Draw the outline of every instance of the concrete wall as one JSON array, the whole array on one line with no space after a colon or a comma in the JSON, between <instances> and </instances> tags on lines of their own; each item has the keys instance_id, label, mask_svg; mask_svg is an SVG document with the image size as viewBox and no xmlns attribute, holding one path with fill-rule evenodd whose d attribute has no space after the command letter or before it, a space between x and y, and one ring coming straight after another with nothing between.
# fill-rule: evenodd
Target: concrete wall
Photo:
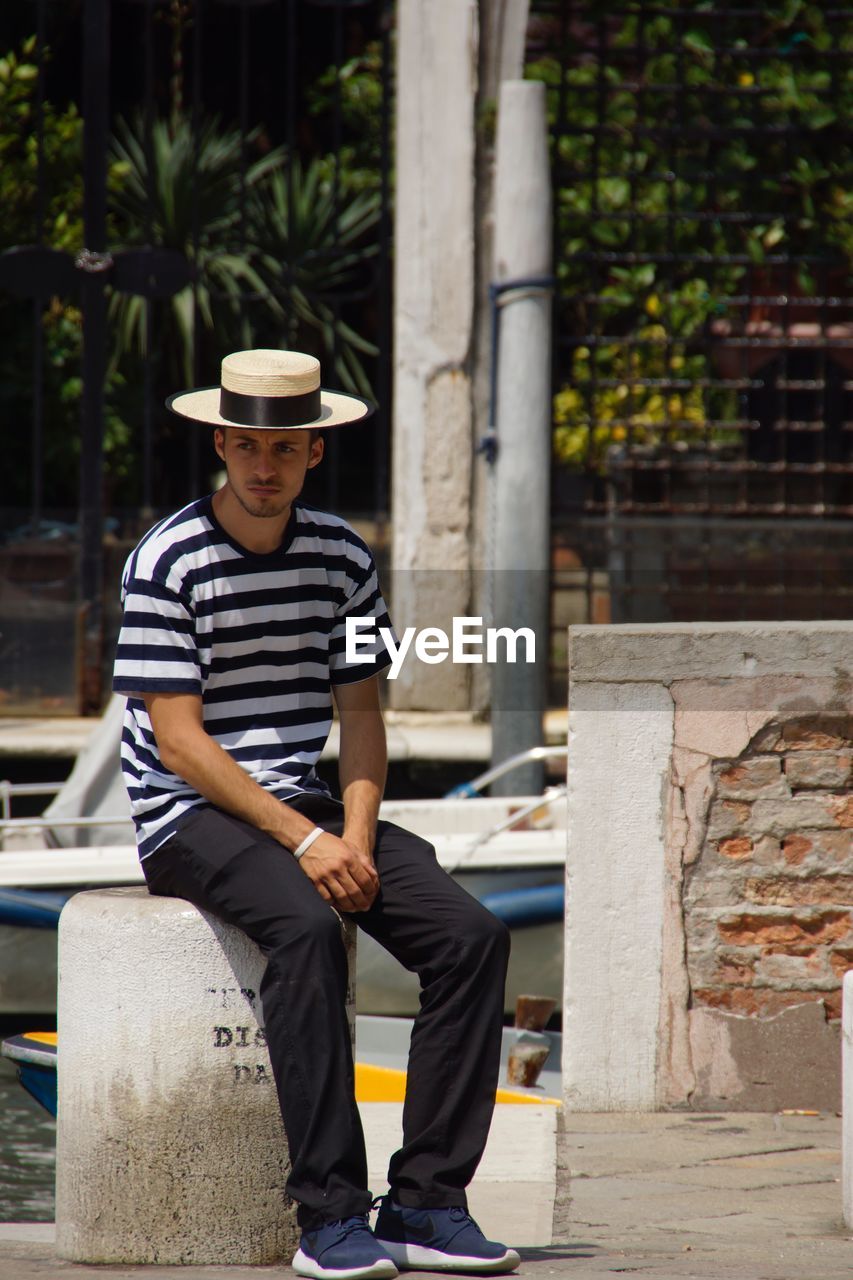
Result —
<instances>
[{"instance_id":1,"label":"concrete wall","mask_svg":"<svg viewBox=\"0 0 853 1280\"><path fill-rule=\"evenodd\" d=\"M838 1108L840 983L853 958L853 805L850 769L853 712L852 623L603 626L570 628L569 767L564 1083L568 1105L584 1110L649 1109L669 1105L760 1109L784 1106Z\"/></svg>"}]
</instances>

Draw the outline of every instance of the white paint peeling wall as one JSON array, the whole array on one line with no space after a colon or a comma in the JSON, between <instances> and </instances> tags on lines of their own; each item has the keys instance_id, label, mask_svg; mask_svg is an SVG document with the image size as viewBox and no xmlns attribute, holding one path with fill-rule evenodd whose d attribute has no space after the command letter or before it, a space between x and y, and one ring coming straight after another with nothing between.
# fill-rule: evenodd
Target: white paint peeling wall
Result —
<instances>
[{"instance_id":1,"label":"white paint peeling wall","mask_svg":"<svg viewBox=\"0 0 853 1280\"><path fill-rule=\"evenodd\" d=\"M566 1105L575 1110L650 1110L656 1106L657 1035L660 1016L664 866L662 803L672 737L673 704L667 690L657 685L634 683L577 685L570 688L569 737L569 810L563 1076Z\"/></svg>"}]
</instances>

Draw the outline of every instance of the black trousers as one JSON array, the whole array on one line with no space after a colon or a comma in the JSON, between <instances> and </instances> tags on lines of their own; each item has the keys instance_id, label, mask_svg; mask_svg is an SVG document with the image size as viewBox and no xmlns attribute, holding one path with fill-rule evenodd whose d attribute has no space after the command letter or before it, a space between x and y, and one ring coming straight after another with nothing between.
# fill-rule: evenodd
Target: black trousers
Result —
<instances>
[{"instance_id":1,"label":"black trousers","mask_svg":"<svg viewBox=\"0 0 853 1280\"><path fill-rule=\"evenodd\" d=\"M354 1071L346 1012L347 967L339 916L321 897L292 855L270 836L213 807L193 812L166 843L142 861L150 893L184 898L240 929L255 941L268 960L260 992L272 1069L290 1150L291 1173L285 1190L298 1202L297 1215L302 1228L368 1211L370 1205L364 1139L354 1095ZM396 1202L413 1207L466 1205L465 1190L482 1156L492 1116L498 1073L509 936L506 928L440 868L431 844L393 824L379 821L374 856L381 888L370 909L350 917L421 980L420 1008L412 1031L401 1148L391 1157L388 1180ZM335 835L343 829L343 806L335 800L307 794L288 802Z\"/></svg>"}]
</instances>

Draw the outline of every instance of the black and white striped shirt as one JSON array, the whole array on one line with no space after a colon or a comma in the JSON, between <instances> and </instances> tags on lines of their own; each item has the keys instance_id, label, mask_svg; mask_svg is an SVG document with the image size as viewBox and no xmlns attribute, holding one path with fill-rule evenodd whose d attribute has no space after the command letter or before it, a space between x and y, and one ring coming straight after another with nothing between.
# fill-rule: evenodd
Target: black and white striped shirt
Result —
<instances>
[{"instance_id":1,"label":"black and white striped shirt","mask_svg":"<svg viewBox=\"0 0 853 1280\"><path fill-rule=\"evenodd\" d=\"M382 641L376 640L373 665L347 664L345 650L345 618L374 617L377 627L390 627L370 550L344 520L295 502L281 546L269 554L251 553L231 538L217 521L208 495L150 529L127 561L122 578L123 623L118 641L113 689L128 696L121 748L122 765L142 858L166 841L187 811L205 802L197 792L162 764L141 693L183 692L201 695L205 730L260 784L284 799L303 791L328 792L314 770L332 724L332 685L363 680L391 662Z\"/></svg>"}]
</instances>

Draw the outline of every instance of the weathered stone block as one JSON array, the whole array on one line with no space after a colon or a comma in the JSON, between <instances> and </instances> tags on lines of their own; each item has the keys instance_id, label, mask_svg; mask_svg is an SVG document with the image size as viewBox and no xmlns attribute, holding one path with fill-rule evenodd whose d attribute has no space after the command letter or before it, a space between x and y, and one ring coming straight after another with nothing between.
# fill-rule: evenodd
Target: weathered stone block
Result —
<instances>
[{"instance_id":1,"label":"weathered stone block","mask_svg":"<svg viewBox=\"0 0 853 1280\"><path fill-rule=\"evenodd\" d=\"M798 955L777 952L764 955L755 963L755 979L757 983L770 982L791 989L819 989L820 980L829 978L831 986L835 984L822 956L814 952Z\"/></svg>"},{"instance_id":2,"label":"weathered stone block","mask_svg":"<svg viewBox=\"0 0 853 1280\"><path fill-rule=\"evenodd\" d=\"M828 876L799 877L783 876L747 879L744 890L747 901L764 905L783 905L788 906L853 904L853 875L836 874Z\"/></svg>"},{"instance_id":3,"label":"weathered stone block","mask_svg":"<svg viewBox=\"0 0 853 1280\"><path fill-rule=\"evenodd\" d=\"M753 804L746 830L746 834L757 835L767 834L783 837L804 828L831 828L839 825L837 809L830 797L801 793L788 799L756 800Z\"/></svg>"},{"instance_id":4,"label":"weathered stone block","mask_svg":"<svg viewBox=\"0 0 853 1280\"><path fill-rule=\"evenodd\" d=\"M853 833L848 830L807 830L786 837L782 843L782 852L786 863L795 867L807 862L809 867L817 870L829 867L836 863L850 865L853 860Z\"/></svg>"},{"instance_id":5,"label":"weathered stone block","mask_svg":"<svg viewBox=\"0 0 853 1280\"><path fill-rule=\"evenodd\" d=\"M720 978L721 962L715 951L696 952L691 949L689 956L692 981L695 986L701 988L716 988L727 984Z\"/></svg>"},{"instance_id":6,"label":"weathered stone block","mask_svg":"<svg viewBox=\"0 0 853 1280\"><path fill-rule=\"evenodd\" d=\"M697 906L691 913L691 926L687 934L687 945L690 953L716 953L720 945L719 920L732 920L736 918L737 913L729 911L724 906L720 908ZM742 907L742 899L738 897L737 905Z\"/></svg>"},{"instance_id":7,"label":"weathered stone block","mask_svg":"<svg viewBox=\"0 0 853 1280\"><path fill-rule=\"evenodd\" d=\"M716 986L750 986L754 984L756 973L756 966L760 961L760 956L748 956L741 952L737 957L720 955L717 959L717 964L714 976Z\"/></svg>"},{"instance_id":8,"label":"weathered stone block","mask_svg":"<svg viewBox=\"0 0 853 1280\"><path fill-rule=\"evenodd\" d=\"M746 912L718 919L717 926L720 937L727 944L768 947L788 948L809 944L839 942L851 933L851 912L837 909L823 911L780 913Z\"/></svg>"},{"instance_id":9,"label":"weathered stone block","mask_svg":"<svg viewBox=\"0 0 853 1280\"><path fill-rule=\"evenodd\" d=\"M600 627L584 626L571 628L572 665L575 679L622 681L641 680L650 681L695 680L699 673L708 673L706 678L753 679L775 675L790 676L831 677L849 661L851 623L842 621L799 623L716 623L630 624L609 627L603 635Z\"/></svg>"},{"instance_id":10,"label":"weathered stone block","mask_svg":"<svg viewBox=\"0 0 853 1280\"><path fill-rule=\"evenodd\" d=\"M701 907L716 907L737 906L742 900L741 880L728 872L721 872L693 877L689 885L684 891L683 900L686 909L692 913Z\"/></svg>"},{"instance_id":11,"label":"weathered stone block","mask_svg":"<svg viewBox=\"0 0 853 1280\"><path fill-rule=\"evenodd\" d=\"M755 839L753 847L753 861L759 866L771 866L779 864L782 859L782 848L780 840L776 837L766 835Z\"/></svg>"},{"instance_id":12,"label":"weathered stone block","mask_svg":"<svg viewBox=\"0 0 853 1280\"><path fill-rule=\"evenodd\" d=\"M266 964L261 952L244 934L180 899L149 896L144 888L116 888L76 894L64 908L59 924L59 1033L56 1210L58 1255L90 1263L266 1265L289 1260L299 1235L293 1206L284 1193L290 1162L260 1017L259 991ZM354 926L347 924L351 981L354 975ZM354 986L350 987L349 1014L354 1023Z\"/></svg>"},{"instance_id":13,"label":"weathered stone block","mask_svg":"<svg viewBox=\"0 0 853 1280\"><path fill-rule=\"evenodd\" d=\"M831 805L837 825L844 829L853 831L853 795L844 798L835 800Z\"/></svg>"},{"instance_id":14,"label":"weathered stone block","mask_svg":"<svg viewBox=\"0 0 853 1280\"><path fill-rule=\"evenodd\" d=\"M842 751L849 747L853 731L853 717L846 715L837 717L822 717L814 716L807 719L789 720L782 727L782 735L776 749L786 751L827 752Z\"/></svg>"},{"instance_id":15,"label":"weathered stone block","mask_svg":"<svg viewBox=\"0 0 853 1280\"><path fill-rule=\"evenodd\" d=\"M782 760L777 756L765 756L742 760L721 770L718 775L717 793L720 797L736 799L753 799L759 796L767 798L785 797L790 794L782 773Z\"/></svg>"},{"instance_id":16,"label":"weathered stone block","mask_svg":"<svg viewBox=\"0 0 853 1280\"><path fill-rule=\"evenodd\" d=\"M784 776L789 786L794 790L809 789L843 790L848 784L851 776L851 753L835 753L823 751L798 751L786 755L784 759Z\"/></svg>"},{"instance_id":17,"label":"weathered stone block","mask_svg":"<svg viewBox=\"0 0 853 1280\"><path fill-rule=\"evenodd\" d=\"M708 840L717 840L743 834L742 830L750 820L751 810L749 803L731 800L721 800L712 804L709 816L707 831Z\"/></svg>"},{"instance_id":18,"label":"weathered stone block","mask_svg":"<svg viewBox=\"0 0 853 1280\"><path fill-rule=\"evenodd\" d=\"M723 1010L749 1018L762 1019L773 1018L787 1009L800 1004L807 998L802 991L780 991L767 987L761 988L757 987L741 988L706 988L694 990L694 1004L698 1007ZM825 1003L831 993L820 993L820 999Z\"/></svg>"}]
</instances>

